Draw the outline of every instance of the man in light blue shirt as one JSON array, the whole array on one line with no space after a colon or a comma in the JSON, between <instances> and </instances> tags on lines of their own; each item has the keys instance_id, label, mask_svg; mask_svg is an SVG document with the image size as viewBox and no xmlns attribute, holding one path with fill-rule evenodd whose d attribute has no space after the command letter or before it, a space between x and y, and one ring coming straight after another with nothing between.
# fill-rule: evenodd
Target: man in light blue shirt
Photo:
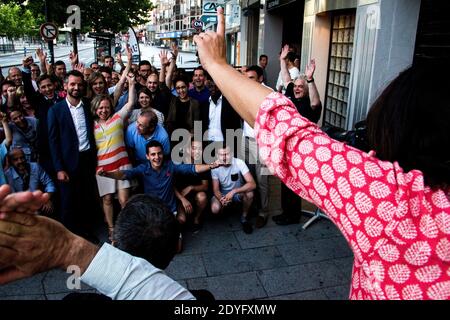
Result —
<instances>
[{"instance_id":1,"label":"man in light blue shirt","mask_svg":"<svg viewBox=\"0 0 450 320\"><path fill-rule=\"evenodd\" d=\"M40 190L43 192L49 193L51 198L56 189L52 180L39 164L34 162L27 162L25 152L19 148L14 148L9 151L8 157L11 167L7 169L5 173L6 179L11 188L12 192L32 191ZM43 212L48 213L53 212L53 206L50 200L42 209Z\"/></svg>"},{"instance_id":2,"label":"man in light blue shirt","mask_svg":"<svg viewBox=\"0 0 450 320\"><path fill-rule=\"evenodd\" d=\"M149 110L145 110L140 113L137 120L127 128L125 140L126 145L130 150L133 155L134 152L134 157L130 155L130 158L135 160L133 162L137 165L148 162L146 146L149 142L154 140L160 142L163 147L163 152L166 156L170 154L170 140L167 132L162 126L158 124L158 120L156 114Z\"/></svg>"}]
</instances>

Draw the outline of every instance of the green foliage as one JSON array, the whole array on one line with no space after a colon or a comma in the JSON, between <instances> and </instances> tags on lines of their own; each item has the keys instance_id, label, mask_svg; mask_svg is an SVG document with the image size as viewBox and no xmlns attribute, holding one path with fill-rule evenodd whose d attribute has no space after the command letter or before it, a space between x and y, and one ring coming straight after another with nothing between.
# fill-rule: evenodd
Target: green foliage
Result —
<instances>
[{"instance_id":1,"label":"green foliage","mask_svg":"<svg viewBox=\"0 0 450 320\"><path fill-rule=\"evenodd\" d=\"M110 31L114 32L125 31L129 26L134 25L144 24L149 21L148 14L155 7L150 0L61 0L57 1L51 0L47 0L47 7L49 14L49 20L61 27L65 24L70 14L66 13L66 10L69 5L78 5L81 10L81 20L82 32L93 31ZM45 15L45 0L28 0L26 7L33 12L35 17L39 15ZM23 4L25 0L8 0L18 4Z\"/></svg>"},{"instance_id":2,"label":"green foliage","mask_svg":"<svg viewBox=\"0 0 450 320\"><path fill-rule=\"evenodd\" d=\"M43 22L43 16L34 14L31 10L13 3L8 3L4 4L0 4L0 34L11 38L16 37L20 37L26 35L36 36L38 33L39 24Z\"/></svg>"}]
</instances>

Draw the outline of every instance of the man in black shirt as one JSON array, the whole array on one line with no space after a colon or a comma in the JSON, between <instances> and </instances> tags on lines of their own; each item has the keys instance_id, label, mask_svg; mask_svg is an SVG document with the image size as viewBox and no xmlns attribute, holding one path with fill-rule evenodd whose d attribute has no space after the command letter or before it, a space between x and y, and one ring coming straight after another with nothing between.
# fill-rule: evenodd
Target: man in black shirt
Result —
<instances>
[{"instance_id":1,"label":"man in black shirt","mask_svg":"<svg viewBox=\"0 0 450 320\"><path fill-rule=\"evenodd\" d=\"M305 71L305 75L293 80L291 79L284 59L289 51L289 47L285 45L280 56L280 63L282 79L284 84L287 88L285 94L294 104L301 115L311 121L317 123L321 117L322 106L317 88L314 82L313 76L315 71L315 61L311 60ZM301 198L282 183L281 195L282 209L283 213L272 218L278 225L287 225L299 222L301 210Z\"/></svg>"}]
</instances>

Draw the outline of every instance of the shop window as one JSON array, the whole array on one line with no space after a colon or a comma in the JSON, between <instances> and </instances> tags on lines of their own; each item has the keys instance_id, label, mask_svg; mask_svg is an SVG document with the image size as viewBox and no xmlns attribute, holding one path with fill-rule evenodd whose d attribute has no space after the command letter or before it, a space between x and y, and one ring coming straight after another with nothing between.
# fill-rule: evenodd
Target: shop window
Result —
<instances>
[{"instance_id":1,"label":"shop window","mask_svg":"<svg viewBox=\"0 0 450 320\"><path fill-rule=\"evenodd\" d=\"M324 124L341 128L345 128L347 119L348 109L348 103L350 82L354 37L356 14L335 14L332 20L331 41L329 63L328 77L325 104L324 113Z\"/></svg>"}]
</instances>

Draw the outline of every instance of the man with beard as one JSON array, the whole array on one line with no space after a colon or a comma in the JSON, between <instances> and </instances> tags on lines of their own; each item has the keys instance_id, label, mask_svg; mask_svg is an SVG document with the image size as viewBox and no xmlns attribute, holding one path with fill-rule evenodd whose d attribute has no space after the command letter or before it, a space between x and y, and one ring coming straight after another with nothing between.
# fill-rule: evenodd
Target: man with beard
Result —
<instances>
[{"instance_id":1,"label":"man with beard","mask_svg":"<svg viewBox=\"0 0 450 320\"><path fill-rule=\"evenodd\" d=\"M139 62L138 70L139 78L138 76L139 81L137 84L136 90L138 90L142 87L145 87L146 85L147 79L150 74L151 74L152 70L152 68L150 62L147 60L143 60Z\"/></svg>"},{"instance_id":2,"label":"man with beard","mask_svg":"<svg viewBox=\"0 0 450 320\"><path fill-rule=\"evenodd\" d=\"M87 102L82 101L85 85L83 74L77 70L69 72L67 79L67 95L66 99L54 105L48 112L48 133L50 145L50 149L54 167L57 173L57 180L61 197L61 218L64 225L74 232L92 238L88 226L92 226L92 219L96 218L95 213L99 213L100 209L96 197L97 192L95 187L96 145L93 133L93 122L90 116L90 108Z\"/></svg>"},{"instance_id":3,"label":"man with beard","mask_svg":"<svg viewBox=\"0 0 450 320\"><path fill-rule=\"evenodd\" d=\"M52 200L55 189L55 185L51 179L38 163L27 161L23 150L18 148L12 148L8 155L9 163L12 165L6 170L5 175L12 192L32 191L40 190L43 192L49 193L50 199L41 209L41 212L45 214L51 214L53 211L53 205Z\"/></svg>"},{"instance_id":4,"label":"man with beard","mask_svg":"<svg viewBox=\"0 0 450 320\"><path fill-rule=\"evenodd\" d=\"M206 79L205 70L200 66L194 70L193 78L193 82L194 88L193 88L188 91L188 95L192 98L198 100L200 104L208 103L208 102L210 95L209 89L206 86Z\"/></svg>"}]
</instances>

